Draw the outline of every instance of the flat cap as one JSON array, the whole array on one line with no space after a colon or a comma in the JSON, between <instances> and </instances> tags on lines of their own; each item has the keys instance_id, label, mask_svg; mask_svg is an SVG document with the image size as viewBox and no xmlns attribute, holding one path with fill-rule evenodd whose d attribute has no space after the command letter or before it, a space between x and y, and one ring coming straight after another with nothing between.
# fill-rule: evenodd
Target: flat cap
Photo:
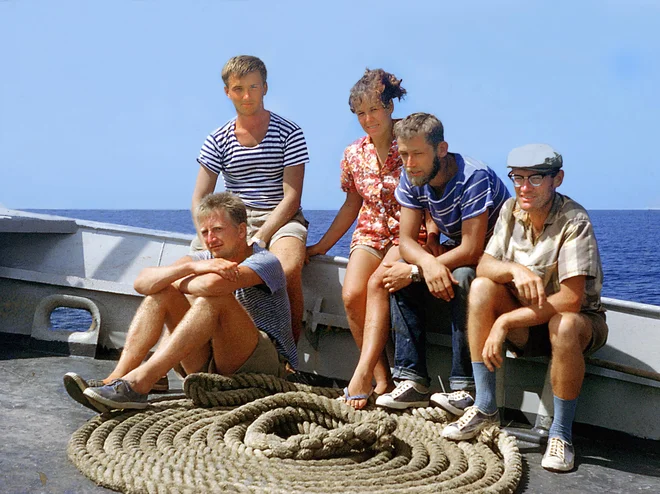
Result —
<instances>
[{"instance_id":1,"label":"flat cap","mask_svg":"<svg viewBox=\"0 0 660 494\"><path fill-rule=\"evenodd\" d=\"M550 146L546 144L529 144L515 148L509 153L507 160L507 168L522 168L536 170L544 172L559 170L562 166L563 160L561 155Z\"/></svg>"}]
</instances>

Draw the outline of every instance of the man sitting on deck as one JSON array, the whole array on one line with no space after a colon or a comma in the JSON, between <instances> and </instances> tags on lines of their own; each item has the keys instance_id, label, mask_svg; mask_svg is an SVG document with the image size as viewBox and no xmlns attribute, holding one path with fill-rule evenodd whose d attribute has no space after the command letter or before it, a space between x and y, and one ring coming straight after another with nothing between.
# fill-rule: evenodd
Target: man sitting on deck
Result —
<instances>
[{"instance_id":1,"label":"man sitting on deck","mask_svg":"<svg viewBox=\"0 0 660 494\"><path fill-rule=\"evenodd\" d=\"M247 372L256 372L285 377L285 360L295 367L297 363L296 347L292 335L285 276L280 263L274 255L256 245L247 245L247 210L240 199L228 192L205 196L198 205L195 214L199 236L204 240L207 250L185 256L171 265L145 268L138 276L134 284L135 290L145 296L129 328L124 349L113 372L95 387L91 387L79 376L70 372L64 378L65 386L72 398L84 405L102 412L109 409L146 408L148 392L159 379L178 364L186 374L198 372L215 372L226 375ZM144 358L163 334L163 339L152 357L143 363Z\"/></svg>"},{"instance_id":2,"label":"man sitting on deck","mask_svg":"<svg viewBox=\"0 0 660 494\"><path fill-rule=\"evenodd\" d=\"M477 278L473 281L469 297L468 332L473 371L476 385L476 402L459 420L446 427L442 433L445 438L460 440L472 438L485 427L499 422L495 393L496 385L495 372L503 363L502 346L506 340L508 348L516 354L528 356L552 355L551 380L554 397L554 417L542 466L548 470L567 471L573 468L572 424L585 371L584 355L592 353L606 343L608 330L600 300L602 269L596 240L587 211L570 198L555 191L563 182L562 157L547 144L531 144L511 150L507 162L517 195L503 206L493 235L477 268Z\"/></svg>"}]
</instances>

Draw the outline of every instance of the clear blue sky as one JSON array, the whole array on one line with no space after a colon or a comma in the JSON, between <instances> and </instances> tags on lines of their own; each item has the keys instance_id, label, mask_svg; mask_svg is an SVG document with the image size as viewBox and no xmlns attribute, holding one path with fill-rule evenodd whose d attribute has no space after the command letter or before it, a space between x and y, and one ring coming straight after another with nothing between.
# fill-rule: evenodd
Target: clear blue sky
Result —
<instances>
[{"instance_id":1,"label":"clear blue sky","mask_svg":"<svg viewBox=\"0 0 660 494\"><path fill-rule=\"evenodd\" d=\"M338 209L344 197L338 186L339 162L343 148L362 133L347 104L349 90L366 68L382 67L402 78L410 96L395 108L395 117L426 110L443 119L450 149L485 161L504 177L506 155L511 148L530 142L549 142L564 155L566 178L561 190L591 209L631 209L660 208L659 136L660 100L660 2L650 0L580 1L335 1L98 1L0 0L0 204L12 208L145 209L188 209L198 167L195 160L206 135L233 116L233 108L222 92L221 67L234 54L254 54L264 59L270 73L266 107L302 125L311 153L302 201L306 209Z\"/></svg>"}]
</instances>

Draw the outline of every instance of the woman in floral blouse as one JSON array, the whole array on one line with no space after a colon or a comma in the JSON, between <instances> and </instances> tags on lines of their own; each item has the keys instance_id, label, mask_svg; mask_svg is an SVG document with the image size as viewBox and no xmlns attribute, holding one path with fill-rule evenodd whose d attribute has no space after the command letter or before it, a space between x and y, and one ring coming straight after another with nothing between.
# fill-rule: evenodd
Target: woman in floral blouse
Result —
<instances>
[{"instance_id":1,"label":"woman in floral blouse","mask_svg":"<svg viewBox=\"0 0 660 494\"><path fill-rule=\"evenodd\" d=\"M400 207L393 195L402 171L402 162L393 133L393 98L401 99L406 93L399 78L380 69L368 70L352 88L349 97L349 105L367 135L358 139L346 148L341 163L341 189L346 192L346 199L328 230L319 242L307 248L307 257L325 253L346 233L357 217L357 225L352 238L349 260L345 275L342 296L350 328L358 347L361 348L366 324L381 331L389 331L389 291L384 287L383 278L386 273L400 278L397 290L410 283L410 265L397 262L400 257L398 246ZM374 369L375 389L362 390L345 388L344 399L355 408L363 408L372 391L381 394L394 388L386 356L384 352Z\"/></svg>"}]
</instances>

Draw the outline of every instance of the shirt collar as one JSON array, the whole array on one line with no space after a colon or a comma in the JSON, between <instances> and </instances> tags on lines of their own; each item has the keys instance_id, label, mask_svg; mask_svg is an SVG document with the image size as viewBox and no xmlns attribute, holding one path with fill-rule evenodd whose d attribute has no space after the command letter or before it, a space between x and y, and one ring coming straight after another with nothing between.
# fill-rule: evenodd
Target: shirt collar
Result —
<instances>
[{"instance_id":1,"label":"shirt collar","mask_svg":"<svg viewBox=\"0 0 660 494\"><path fill-rule=\"evenodd\" d=\"M394 157L394 163L398 165L398 143L395 137L392 142L388 151L388 156L386 159L386 163L390 162ZM369 135L366 135L360 144L362 148L373 147L375 153L375 145Z\"/></svg>"}]
</instances>

